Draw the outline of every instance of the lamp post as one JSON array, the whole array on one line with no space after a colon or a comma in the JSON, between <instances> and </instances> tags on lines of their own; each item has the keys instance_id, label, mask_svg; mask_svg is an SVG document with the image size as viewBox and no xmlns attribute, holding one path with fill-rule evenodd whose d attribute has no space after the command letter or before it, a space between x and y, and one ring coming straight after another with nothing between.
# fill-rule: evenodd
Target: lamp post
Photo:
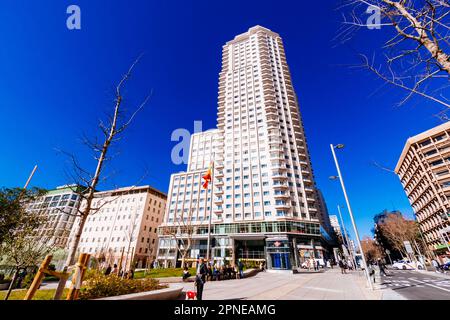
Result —
<instances>
[{"instance_id":1,"label":"lamp post","mask_svg":"<svg viewBox=\"0 0 450 320\"><path fill-rule=\"evenodd\" d=\"M333 156L339 178L343 192L346 203L351 220L352 224L355 234L357 244L361 253L361 256L365 273L370 289L373 290L373 286L369 275L366 261L363 249L362 248L360 239L359 235L354 219L350 203L347 194L337 158L335 153L335 149L341 149L345 146L343 144L339 144L335 146L332 144L330 144L331 151Z\"/></svg>"},{"instance_id":2,"label":"lamp post","mask_svg":"<svg viewBox=\"0 0 450 320\"><path fill-rule=\"evenodd\" d=\"M357 267L356 260L356 256L354 253L354 249L353 245L350 249L350 244L344 222L342 217L340 205L337 205L339 216L342 224L345 241L347 244L347 248L349 252L350 256L352 260L355 265L355 271Z\"/></svg>"}]
</instances>

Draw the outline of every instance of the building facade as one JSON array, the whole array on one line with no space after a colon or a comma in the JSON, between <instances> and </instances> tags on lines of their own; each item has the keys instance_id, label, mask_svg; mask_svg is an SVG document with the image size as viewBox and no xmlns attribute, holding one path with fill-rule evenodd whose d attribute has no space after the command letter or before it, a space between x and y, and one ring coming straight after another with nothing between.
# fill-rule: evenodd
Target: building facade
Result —
<instances>
[{"instance_id":1,"label":"building facade","mask_svg":"<svg viewBox=\"0 0 450 320\"><path fill-rule=\"evenodd\" d=\"M450 122L445 123L408 139L395 169L410 203L413 209L422 234L429 250L433 251L438 255L443 254L447 251L447 247L445 243L449 241L449 235L448 228L450 224L448 215L450 207Z\"/></svg>"},{"instance_id":2,"label":"building facade","mask_svg":"<svg viewBox=\"0 0 450 320\"><path fill-rule=\"evenodd\" d=\"M71 230L73 226L80 202L79 193L83 191L84 187L76 185L65 185L49 191L44 195L40 197L28 204L27 211L40 214L42 216L48 221L38 229L39 239L51 246L58 248L65 248L67 244Z\"/></svg>"},{"instance_id":3,"label":"building facade","mask_svg":"<svg viewBox=\"0 0 450 320\"><path fill-rule=\"evenodd\" d=\"M93 210L85 223L78 249L79 253L88 253L97 259L101 265L111 265L116 264L124 270L128 270L132 267L144 268L149 266L156 259L157 237L157 227L161 224L164 214L167 195L149 186L132 186L108 191L96 192L92 204ZM78 216L71 233L70 241L72 241L79 225L80 218ZM86 202L82 201L80 209L85 208Z\"/></svg>"},{"instance_id":4,"label":"building facade","mask_svg":"<svg viewBox=\"0 0 450 320\"><path fill-rule=\"evenodd\" d=\"M338 217L335 215L331 215L329 216L330 222L330 224L334 232L340 241L340 242L344 242L342 240L343 235L339 222Z\"/></svg>"},{"instance_id":5,"label":"building facade","mask_svg":"<svg viewBox=\"0 0 450 320\"><path fill-rule=\"evenodd\" d=\"M317 258L323 258L324 250L322 243L320 206L298 104L292 84L281 37L276 33L257 25L225 44L222 53L222 68L219 77L218 116L217 129L192 135L188 171L172 175L168 195L168 204L164 221L161 227L158 259L162 265L178 265L181 259L175 247L188 223L195 226L192 236L193 242L189 255L190 260L207 256L208 222L211 213L211 259L218 263L234 263L239 259L253 263L266 261L268 269L290 269L299 265L302 259L300 252L309 252ZM214 164L213 180L207 190L201 188L202 178L211 160Z\"/></svg>"}]
</instances>

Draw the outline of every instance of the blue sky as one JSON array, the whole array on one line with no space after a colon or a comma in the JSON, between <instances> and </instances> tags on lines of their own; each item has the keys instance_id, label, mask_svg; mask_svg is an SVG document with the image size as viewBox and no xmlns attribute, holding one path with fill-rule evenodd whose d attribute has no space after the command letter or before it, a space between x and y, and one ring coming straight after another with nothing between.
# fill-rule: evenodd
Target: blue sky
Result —
<instances>
[{"instance_id":1,"label":"blue sky","mask_svg":"<svg viewBox=\"0 0 450 320\"><path fill-rule=\"evenodd\" d=\"M387 30L361 30L351 42L341 46L332 40L340 23L340 14L334 10L336 4L331 0L321 3L293 1L151 1L83 1L28 1L4 0L0 5L0 27L2 38L0 49L0 131L2 150L0 154L0 186L22 186L35 163L40 167L32 181L33 185L50 188L66 183L67 159L54 150L58 148L79 154L83 164L89 167L95 165L90 155L78 141L83 132L90 134L98 119L111 106L113 86L138 54L146 53L127 87L125 104L131 109L152 89L153 98L127 132L117 149L120 153L107 168L118 173L101 188L130 185L138 181L147 168L149 175L141 182L166 191L171 173L185 170L185 165L177 166L171 162L170 153L175 143L170 140L172 130L183 127L193 132L194 120L201 120L205 130L216 126L217 96L222 44L259 23L283 36L288 61L299 100L317 184L323 192L331 214L336 213L336 205L344 202L339 184L327 178L336 173L329 147L330 143L343 143L347 148L337 153L361 235L370 235L373 215L385 209L398 209L412 217L412 211L396 176L373 165L373 160L389 168L394 167L407 138L438 124L439 120L432 115L440 110L426 101L414 100L401 107L396 106L404 93L386 86L365 71L347 67L358 63L357 52L373 53L386 37ZM66 7L75 3L81 7L81 30L67 30L66 25ZM348 214L344 211L348 230L350 226Z\"/></svg>"}]
</instances>

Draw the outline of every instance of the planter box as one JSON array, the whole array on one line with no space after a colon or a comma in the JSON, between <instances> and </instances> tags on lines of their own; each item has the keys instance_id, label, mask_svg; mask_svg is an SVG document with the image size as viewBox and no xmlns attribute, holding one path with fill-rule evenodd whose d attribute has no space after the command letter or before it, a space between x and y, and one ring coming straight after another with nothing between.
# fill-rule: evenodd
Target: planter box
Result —
<instances>
[{"instance_id":1,"label":"planter box","mask_svg":"<svg viewBox=\"0 0 450 320\"><path fill-rule=\"evenodd\" d=\"M169 287L164 289L144 292L110 297L95 299L96 300L172 300L176 299L181 295L183 287L180 285L176 285L170 284Z\"/></svg>"}]
</instances>

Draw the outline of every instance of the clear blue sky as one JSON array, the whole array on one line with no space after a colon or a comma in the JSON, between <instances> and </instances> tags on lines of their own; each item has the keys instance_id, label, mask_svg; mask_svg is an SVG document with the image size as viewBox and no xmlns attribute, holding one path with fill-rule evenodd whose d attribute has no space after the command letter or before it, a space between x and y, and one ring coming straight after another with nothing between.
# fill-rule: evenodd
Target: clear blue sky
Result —
<instances>
[{"instance_id":1,"label":"clear blue sky","mask_svg":"<svg viewBox=\"0 0 450 320\"><path fill-rule=\"evenodd\" d=\"M152 88L154 93L152 100L136 120L118 147L120 154L109 166L118 173L102 187L134 185L147 167L149 175L143 182L167 192L170 173L185 170L185 165L177 166L170 161L170 152L175 143L169 139L175 128L193 129L194 120L202 120L205 130L216 126L217 96L222 44L257 23L280 33L284 40L288 62L300 104L318 187L323 191L331 214L336 213L336 205L345 203L338 183L327 180L329 176L336 174L329 148L330 143L344 143L347 147L338 154L357 222L363 235L370 234L373 215L385 209L398 209L411 216L412 211L396 176L373 166L372 160L390 168L394 167L407 138L440 123L433 115L438 109L427 102L418 100L401 107L395 106L403 95L396 89L381 87L382 83L364 71L351 69L345 65L358 63L356 52L371 53L382 43L386 30L363 30L348 45L337 45L332 40L341 19L333 1L314 2L294 1L127 1L89 1L85 0L33 1L4 0L0 5L0 28L3 42L0 48L0 130L1 142L0 165L0 186L22 186L34 164L40 165L32 184L49 189L68 182L63 170L68 167L67 159L53 149L59 148L80 154L82 164L93 166L90 156L77 141L83 132L90 134L98 119L111 104L111 89L135 57L143 51L145 55L126 91L126 102L131 109ZM82 30L71 31L66 28L66 7L71 4L80 5L82 15ZM346 226L350 230L349 218L345 211Z\"/></svg>"}]
</instances>

